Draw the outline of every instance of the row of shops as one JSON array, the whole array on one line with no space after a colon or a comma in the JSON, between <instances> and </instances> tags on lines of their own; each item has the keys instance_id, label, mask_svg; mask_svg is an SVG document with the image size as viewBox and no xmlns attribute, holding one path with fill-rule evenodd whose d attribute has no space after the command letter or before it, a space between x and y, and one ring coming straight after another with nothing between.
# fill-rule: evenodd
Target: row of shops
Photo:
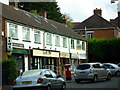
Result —
<instances>
[{"instance_id":1,"label":"row of shops","mask_svg":"<svg viewBox=\"0 0 120 90\"><path fill-rule=\"evenodd\" d=\"M13 58L17 60L18 66L18 72L22 72L26 70L35 69L41 69L45 68L50 69L57 73L58 74L64 74L65 68L64 70L64 65L66 64L70 64L72 65L71 68L73 71L77 64L79 64L81 62L82 58L80 60L80 56L79 54L67 53L56 51L49 50L37 49L21 50L23 49L13 49L12 51L8 52L7 51L7 56L8 54L9 58Z\"/></svg>"}]
</instances>

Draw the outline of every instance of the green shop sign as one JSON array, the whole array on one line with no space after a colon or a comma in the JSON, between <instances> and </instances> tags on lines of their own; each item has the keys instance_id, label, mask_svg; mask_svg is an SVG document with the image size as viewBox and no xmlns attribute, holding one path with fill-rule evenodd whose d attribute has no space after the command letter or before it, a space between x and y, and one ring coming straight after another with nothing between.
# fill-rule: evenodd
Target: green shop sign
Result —
<instances>
[{"instance_id":1,"label":"green shop sign","mask_svg":"<svg viewBox=\"0 0 120 90\"><path fill-rule=\"evenodd\" d=\"M27 51L23 50L12 50L12 53L24 54L27 54Z\"/></svg>"}]
</instances>

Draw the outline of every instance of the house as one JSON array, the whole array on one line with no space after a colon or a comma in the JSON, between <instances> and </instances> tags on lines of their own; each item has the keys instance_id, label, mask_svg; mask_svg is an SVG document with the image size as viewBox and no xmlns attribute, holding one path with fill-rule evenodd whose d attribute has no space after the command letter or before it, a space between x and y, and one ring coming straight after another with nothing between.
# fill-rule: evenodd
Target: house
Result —
<instances>
[{"instance_id":1,"label":"house","mask_svg":"<svg viewBox=\"0 0 120 90\"><path fill-rule=\"evenodd\" d=\"M0 6L2 6L2 12L0 15L1 18L0 22L2 22L2 26L0 30L1 34L0 35L2 38L2 55L0 58L4 59L9 58L14 58L16 59L18 64L18 68L19 72L22 71L24 71L32 69L36 69L47 68L51 69L57 73L61 74L62 72L62 66L63 68L65 64L71 64L73 68L76 64L80 63L81 60L87 60L86 46L86 42L87 40L79 35L71 29L69 28L64 24L59 23L41 16L36 15L17 8L0 3Z\"/></svg>"},{"instance_id":2,"label":"house","mask_svg":"<svg viewBox=\"0 0 120 90\"><path fill-rule=\"evenodd\" d=\"M101 9L97 9L97 8L93 10L94 14L82 22L78 25L73 28L75 32L76 32L84 37L91 39L94 38L104 38L109 39L116 38L120 37L120 31L117 25L112 23L108 21L102 17L102 11Z\"/></svg>"}]
</instances>

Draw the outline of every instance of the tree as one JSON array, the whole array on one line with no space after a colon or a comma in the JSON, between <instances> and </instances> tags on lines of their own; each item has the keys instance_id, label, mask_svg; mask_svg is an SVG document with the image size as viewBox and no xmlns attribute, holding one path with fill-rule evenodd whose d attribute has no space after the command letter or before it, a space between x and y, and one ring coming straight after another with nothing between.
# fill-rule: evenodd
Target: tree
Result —
<instances>
[{"instance_id":1,"label":"tree","mask_svg":"<svg viewBox=\"0 0 120 90\"><path fill-rule=\"evenodd\" d=\"M29 12L31 12L35 14L40 14L42 12L46 11L47 13L47 18L50 19L51 19L58 22L62 22L63 18L63 14L61 14L60 9L57 4L57 2L20 2L19 4L19 8L25 10Z\"/></svg>"}]
</instances>

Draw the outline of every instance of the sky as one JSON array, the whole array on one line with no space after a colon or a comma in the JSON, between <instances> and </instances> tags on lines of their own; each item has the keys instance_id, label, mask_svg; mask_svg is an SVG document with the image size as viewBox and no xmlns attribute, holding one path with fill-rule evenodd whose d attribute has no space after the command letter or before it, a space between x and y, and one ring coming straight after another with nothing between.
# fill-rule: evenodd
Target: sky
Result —
<instances>
[{"instance_id":1,"label":"sky","mask_svg":"<svg viewBox=\"0 0 120 90\"><path fill-rule=\"evenodd\" d=\"M110 21L108 20L116 18L118 14L116 13L118 12L117 7L117 3L119 2L112 3L112 5L110 1L112 0L57 0L58 2L58 4L60 8L61 13L64 14L68 14L73 20L73 22L81 22L88 18L89 17L93 15L93 10L97 8L100 9L102 9L102 17L107 20Z\"/></svg>"},{"instance_id":2,"label":"sky","mask_svg":"<svg viewBox=\"0 0 120 90\"><path fill-rule=\"evenodd\" d=\"M117 3L119 2L116 2L112 4L111 3L110 1L112 0L56 0L58 3L59 8L60 6L60 10L62 14L67 14L72 18L73 22L81 22L88 18L89 17L93 15L93 10L97 8L100 9L102 9L102 17L109 21L111 19L113 19L117 17L117 10L118 12L117 7ZM0 2L2 2L6 4L8 4L8 1L10 0L0 0Z\"/></svg>"}]
</instances>

